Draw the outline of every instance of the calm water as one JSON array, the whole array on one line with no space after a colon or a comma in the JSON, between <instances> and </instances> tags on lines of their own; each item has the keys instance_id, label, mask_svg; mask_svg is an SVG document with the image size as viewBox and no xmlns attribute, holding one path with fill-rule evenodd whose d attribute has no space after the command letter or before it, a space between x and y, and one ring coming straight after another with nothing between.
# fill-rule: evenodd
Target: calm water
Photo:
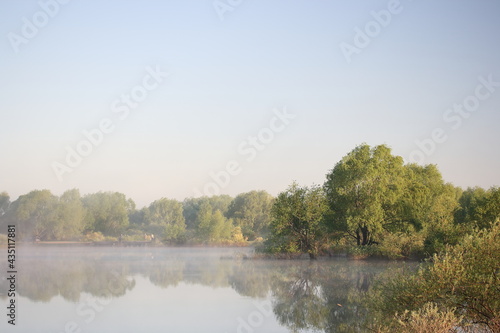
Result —
<instances>
[{"instance_id":1,"label":"calm water","mask_svg":"<svg viewBox=\"0 0 500 333\"><path fill-rule=\"evenodd\" d=\"M405 263L350 261L341 259L312 262L307 260L293 261L231 260L225 257L251 252L251 249L161 248L57 248L37 247L18 249L17 299L17 315L15 328L7 324L6 310L2 316L1 332L48 332L52 333L75 332L207 332L227 333L278 332L317 332L364 331L361 326L365 313L359 292L367 290L375 277L390 268L400 266ZM5 292L8 288L7 281L3 278L0 282L0 304L2 309L6 309L8 299ZM0 265L2 277L7 269L5 259Z\"/></svg>"}]
</instances>

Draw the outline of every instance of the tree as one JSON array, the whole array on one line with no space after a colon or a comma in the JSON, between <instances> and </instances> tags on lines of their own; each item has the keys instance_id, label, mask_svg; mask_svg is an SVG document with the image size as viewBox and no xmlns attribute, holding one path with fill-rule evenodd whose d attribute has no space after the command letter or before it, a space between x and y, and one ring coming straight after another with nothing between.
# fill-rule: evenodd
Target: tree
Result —
<instances>
[{"instance_id":1,"label":"tree","mask_svg":"<svg viewBox=\"0 0 500 333\"><path fill-rule=\"evenodd\" d=\"M139 210L137 209L133 210L129 215L129 221L130 225L135 227L138 228L143 228L148 220L149 216L149 211L148 207L143 207L143 208Z\"/></svg>"},{"instance_id":2,"label":"tree","mask_svg":"<svg viewBox=\"0 0 500 333\"><path fill-rule=\"evenodd\" d=\"M244 236L251 240L255 239L257 237L262 237L267 235L270 221L271 208L273 203L273 197L265 191L251 191L251 192L240 194L232 201L227 214L234 221L235 225L241 227Z\"/></svg>"},{"instance_id":3,"label":"tree","mask_svg":"<svg viewBox=\"0 0 500 333\"><path fill-rule=\"evenodd\" d=\"M57 213L57 218L53 227L50 232L54 239L60 240L67 239L74 239L81 236L84 226L84 215L85 213L81 199L79 190L75 189L65 191L58 200L56 215Z\"/></svg>"},{"instance_id":4,"label":"tree","mask_svg":"<svg viewBox=\"0 0 500 333\"><path fill-rule=\"evenodd\" d=\"M483 227L490 227L492 224L500 219L500 187L491 187L487 192L486 198L483 206L479 210L480 215L481 213L481 218L483 222Z\"/></svg>"},{"instance_id":5,"label":"tree","mask_svg":"<svg viewBox=\"0 0 500 333\"><path fill-rule=\"evenodd\" d=\"M224 216L226 216L230 205L233 199L227 195L221 195L217 196L207 197L206 196L198 198L188 198L183 201L183 214L185 218L187 229L192 230L197 230L199 221L198 217L201 206L207 204L210 206L213 211L219 210Z\"/></svg>"},{"instance_id":6,"label":"tree","mask_svg":"<svg viewBox=\"0 0 500 333\"><path fill-rule=\"evenodd\" d=\"M403 211L403 219L414 226L418 230L439 225L445 225L453 222L453 216L457 207L457 201L460 190L456 188L452 185L444 182L441 174L435 165L420 166L415 164L410 164L405 166L405 175L406 181L404 193L401 199Z\"/></svg>"},{"instance_id":7,"label":"tree","mask_svg":"<svg viewBox=\"0 0 500 333\"><path fill-rule=\"evenodd\" d=\"M13 203L12 215L9 220L17 222L17 233L20 239L26 239L33 240L38 239L42 240L51 239L53 235L51 232L57 223L57 216L56 212L57 206L57 197L51 194L50 190L36 190L21 196Z\"/></svg>"},{"instance_id":8,"label":"tree","mask_svg":"<svg viewBox=\"0 0 500 333\"><path fill-rule=\"evenodd\" d=\"M460 224L464 224L471 227L482 228L489 228L496 220L500 219L500 188L496 187L493 187L486 191L478 187L473 188L469 188L463 192L459 200L460 207L455 214L455 221Z\"/></svg>"},{"instance_id":9,"label":"tree","mask_svg":"<svg viewBox=\"0 0 500 333\"><path fill-rule=\"evenodd\" d=\"M164 198L153 202L148 208L148 214L145 215L146 219L146 225L150 226L158 226L162 231L162 233L165 239L170 242L179 242L183 241L186 229L185 220L183 213L183 208L181 203L177 201Z\"/></svg>"},{"instance_id":10,"label":"tree","mask_svg":"<svg viewBox=\"0 0 500 333\"><path fill-rule=\"evenodd\" d=\"M316 259L319 252L322 238L325 234L324 221L324 217L328 210L328 206L325 194L322 188L318 186L306 187L300 187L295 181L287 190L279 194L275 201L271 210L272 221L270 226L271 232L270 243L269 245L271 249L286 252L295 250L308 253L311 259Z\"/></svg>"},{"instance_id":11,"label":"tree","mask_svg":"<svg viewBox=\"0 0 500 333\"><path fill-rule=\"evenodd\" d=\"M4 215L7 211L10 205L10 197L7 192L1 192L0 195L0 217Z\"/></svg>"},{"instance_id":12,"label":"tree","mask_svg":"<svg viewBox=\"0 0 500 333\"><path fill-rule=\"evenodd\" d=\"M330 225L334 229L342 231L356 240L357 245L369 245L377 242L377 238L385 228L392 228L400 222L400 199L404 189L404 176L403 159L398 156L393 156L389 147L382 145L372 148L364 144L357 147L336 164L332 171L327 176L327 180L324 186L330 206L334 215Z\"/></svg>"},{"instance_id":13,"label":"tree","mask_svg":"<svg viewBox=\"0 0 500 333\"><path fill-rule=\"evenodd\" d=\"M199 208L197 218L197 235L200 240L212 243L231 240L234 227L231 219L227 219L219 209L214 210L208 201L203 201Z\"/></svg>"},{"instance_id":14,"label":"tree","mask_svg":"<svg viewBox=\"0 0 500 333\"><path fill-rule=\"evenodd\" d=\"M129 223L128 215L132 210L131 201L126 199L124 194L116 192L100 192L87 195L83 198L83 203L86 210L86 214L85 218L87 230L100 232L105 235L118 236L128 227Z\"/></svg>"}]
</instances>

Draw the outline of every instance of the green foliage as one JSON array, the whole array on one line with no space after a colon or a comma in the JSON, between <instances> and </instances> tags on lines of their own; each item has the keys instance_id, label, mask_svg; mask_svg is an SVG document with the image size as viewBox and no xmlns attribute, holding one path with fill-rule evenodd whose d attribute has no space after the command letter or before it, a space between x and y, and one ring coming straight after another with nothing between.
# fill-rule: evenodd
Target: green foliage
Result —
<instances>
[{"instance_id":1,"label":"green foliage","mask_svg":"<svg viewBox=\"0 0 500 333\"><path fill-rule=\"evenodd\" d=\"M199 220L199 212L202 205L207 206L207 205L214 211L219 210L226 217L230 204L231 206L232 199L230 196L224 195L219 195L219 196L192 198L185 199L183 203L183 214L185 218L187 229L191 230L195 230L198 228Z\"/></svg>"},{"instance_id":2,"label":"green foliage","mask_svg":"<svg viewBox=\"0 0 500 333\"><path fill-rule=\"evenodd\" d=\"M454 214L458 207L457 201L461 191L450 184L445 183L440 172L435 165L420 166L415 164L410 164L405 167L405 178L406 180L405 189L401 198L402 217L401 218L409 223L417 230L425 229L431 227L452 223Z\"/></svg>"},{"instance_id":3,"label":"green foliage","mask_svg":"<svg viewBox=\"0 0 500 333\"><path fill-rule=\"evenodd\" d=\"M197 236L202 241L206 241L209 243L217 243L226 242L231 240L234 226L231 219L227 219L219 209L214 210L208 201L203 201L199 208L197 218Z\"/></svg>"},{"instance_id":4,"label":"green foliage","mask_svg":"<svg viewBox=\"0 0 500 333\"><path fill-rule=\"evenodd\" d=\"M81 235L84 228L84 216L85 212L83 206L80 195L79 190L75 189L67 191L62 194L57 205L57 219L55 224L51 230L52 238L59 240L77 240Z\"/></svg>"},{"instance_id":5,"label":"green foliage","mask_svg":"<svg viewBox=\"0 0 500 333\"><path fill-rule=\"evenodd\" d=\"M85 218L86 224L86 229L89 231L96 231L111 236L118 236L125 231L129 224L128 216L134 209L131 200L127 200L124 194L116 192L100 192L87 195L83 198L83 203L86 210L86 214Z\"/></svg>"},{"instance_id":6,"label":"green foliage","mask_svg":"<svg viewBox=\"0 0 500 333\"><path fill-rule=\"evenodd\" d=\"M84 235L81 240L85 242L100 242L110 240L110 239L105 236L100 232L89 232ZM115 240L117 239L112 239Z\"/></svg>"},{"instance_id":7,"label":"green foliage","mask_svg":"<svg viewBox=\"0 0 500 333\"><path fill-rule=\"evenodd\" d=\"M402 195L405 181L404 174L403 161L401 157L392 155L389 147L382 145L371 148L365 144L357 147L340 161L327 176L325 187L330 206L333 212L332 229L344 231L356 240L357 245L371 245L377 241L385 226L400 222L398 216L399 200Z\"/></svg>"},{"instance_id":8,"label":"green foliage","mask_svg":"<svg viewBox=\"0 0 500 333\"><path fill-rule=\"evenodd\" d=\"M454 308L441 310L438 307L435 303L426 303L419 309L415 311L405 311L401 314L396 314L397 325L395 325L398 332L428 333L428 332L439 333L459 332L458 325L462 320L462 317L458 317Z\"/></svg>"},{"instance_id":9,"label":"green foliage","mask_svg":"<svg viewBox=\"0 0 500 333\"><path fill-rule=\"evenodd\" d=\"M346 251L348 258L357 260L364 259L374 256L376 253L375 249L373 246L369 246L351 245L346 248Z\"/></svg>"},{"instance_id":10,"label":"green foliage","mask_svg":"<svg viewBox=\"0 0 500 333\"><path fill-rule=\"evenodd\" d=\"M419 311L425 309L425 305L430 302L436 304L445 311L452 311L463 316L463 325L473 324L477 327L487 328L494 332L500 331L500 223L496 223L489 231L485 229L463 238L457 246L448 246L442 253L434 255L431 262L421 267L416 274L401 274L386 281L375 289L376 301L376 307L385 314L390 316L403 309L410 311Z\"/></svg>"},{"instance_id":11,"label":"green foliage","mask_svg":"<svg viewBox=\"0 0 500 333\"><path fill-rule=\"evenodd\" d=\"M46 190L29 192L11 203L7 192L0 193L0 224L18 224L18 236L25 240L76 240L83 234L97 232L109 237L139 233L154 234L156 238L170 244L188 243L241 244L259 239L266 244L265 251L275 253L309 253L312 258L324 252L346 252L353 257L379 256L396 259L429 255L441 251L448 245L458 244L463 237L477 228L490 228L493 222L500 218L500 189L495 187L490 189L470 188L464 191L443 181L441 174L435 165L420 166L415 164L404 165L401 157L392 155L390 148L385 145L372 147L362 144L343 157L327 175L324 187L302 188L295 184L275 199L265 191L253 191L240 194L233 198L227 195L186 199L182 202L162 198L141 209L136 209L134 202L123 194L114 192L98 192L81 198L78 189L68 190L58 198ZM368 245L374 248L362 250L358 247Z\"/></svg>"},{"instance_id":12,"label":"green foliage","mask_svg":"<svg viewBox=\"0 0 500 333\"><path fill-rule=\"evenodd\" d=\"M379 256L391 259L403 259L423 257L423 245L424 240L422 234L414 232L410 233L397 232L393 233L388 233L384 234L379 245L376 246L376 252Z\"/></svg>"},{"instance_id":13,"label":"green foliage","mask_svg":"<svg viewBox=\"0 0 500 333\"><path fill-rule=\"evenodd\" d=\"M10 205L10 197L7 192L1 192L0 195L0 218L6 213Z\"/></svg>"},{"instance_id":14,"label":"green foliage","mask_svg":"<svg viewBox=\"0 0 500 333\"><path fill-rule=\"evenodd\" d=\"M231 236L231 240L236 244L246 244L246 240L247 240L244 236L242 232L241 227L234 227Z\"/></svg>"},{"instance_id":15,"label":"green foliage","mask_svg":"<svg viewBox=\"0 0 500 333\"><path fill-rule=\"evenodd\" d=\"M144 220L146 225L146 229L151 233L155 233L163 236L164 240L170 243L181 243L185 241L186 227L182 204L179 201L163 198L153 202L148 208L147 213L144 214Z\"/></svg>"},{"instance_id":16,"label":"green foliage","mask_svg":"<svg viewBox=\"0 0 500 333\"><path fill-rule=\"evenodd\" d=\"M463 193L459 200L460 208L455 215L455 219L456 223L478 228L489 228L491 224L500 218L500 188L494 187L486 191L481 188L476 187L474 188L469 188L465 191Z\"/></svg>"},{"instance_id":17,"label":"green foliage","mask_svg":"<svg viewBox=\"0 0 500 333\"><path fill-rule=\"evenodd\" d=\"M257 237L267 236L270 220L271 209L273 202L273 197L265 191L251 191L251 192L240 194L232 201L229 207L227 215L233 219L235 225L241 227L244 237L246 237L250 240L253 240Z\"/></svg>"},{"instance_id":18,"label":"green foliage","mask_svg":"<svg viewBox=\"0 0 500 333\"><path fill-rule=\"evenodd\" d=\"M20 239L32 241L36 239L45 240L51 240L53 235L52 232L56 227L57 223L57 213L56 209L57 201L57 197L53 195L47 190L36 190L21 196L12 204L12 209L9 210L9 215L8 220L17 221L17 235Z\"/></svg>"},{"instance_id":19,"label":"green foliage","mask_svg":"<svg viewBox=\"0 0 500 333\"><path fill-rule=\"evenodd\" d=\"M316 258L320 250L321 242L322 238L325 234L325 226L324 219L325 213L329 210L324 191L320 186L306 187L301 187L294 182L285 192L280 193L275 201L271 211L272 220L271 225L271 237L269 243L270 251L298 252L297 251L308 253L311 258Z\"/></svg>"},{"instance_id":20,"label":"green foliage","mask_svg":"<svg viewBox=\"0 0 500 333\"><path fill-rule=\"evenodd\" d=\"M424 241L424 254L427 256L431 256L436 253L441 252L449 245L455 245L459 243L466 234L474 232L473 229L466 225L458 225L450 223L444 223L440 225L438 224L429 227L426 231L426 235Z\"/></svg>"}]
</instances>

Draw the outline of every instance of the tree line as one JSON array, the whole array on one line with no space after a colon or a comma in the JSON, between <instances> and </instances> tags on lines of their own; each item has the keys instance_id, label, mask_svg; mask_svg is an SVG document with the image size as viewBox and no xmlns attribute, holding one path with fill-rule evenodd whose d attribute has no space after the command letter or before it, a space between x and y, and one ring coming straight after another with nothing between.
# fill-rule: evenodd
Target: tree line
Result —
<instances>
[{"instance_id":1,"label":"tree line","mask_svg":"<svg viewBox=\"0 0 500 333\"><path fill-rule=\"evenodd\" d=\"M464 190L444 181L436 165L405 164L402 157L393 155L390 148L385 145L372 147L363 143L341 159L327 175L323 185L301 186L295 183L277 196L271 212L270 235L263 251L274 253L308 253L311 258L315 258L320 254L344 251L355 257L363 257L377 255L391 258L426 257L441 250L447 245L457 244L463 236L476 232L480 229L489 228L500 218L500 188L494 187L487 190L477 187Z\"/></svg>"},{"instance_id":2,"label":"tree line","mask_svg":"<svg viewBox=\"0 0 500 333\"><path fill-rule=\"evenodd\" d=\"M154 235L156 239L170 245L187 244L242 244L267 236L273 197L265 191L255 191L239 194L235 198L225 195L197 198L188 198L181 202L173 199L162 198L141 209L137 209L133 200L118 192L99 192L81 196L79 190L73 189L65 192L59 197L46 190L34 190L11 202L8 193L0 193L0 224L16 224L18 239L26 241L98 241L123 239L135 241L144 240L144 236Z\"/></svg>"},{"instance_id":3,"label":"tree line","mask_svg":"<svg viewBox=\"0 0 500 333\"><path fill-rule=\"evenodd\" d=\"M487 190L477 187L464 190L444 181L436 165L405 164L400 156L395 156L385 144L373 147L363 143L343 157L328 173L323 185L303 186L294 183L275 198L264 191L253 191L232 197L225 195L178 200L162 198L139 210L133 200L118 192L99 192L81 196L77 189L68 190L58 197L47 190L36 190L26 194L11 203L8 193L0 193L0 222L17 225L19 238L26 240L102 240L110 239L143 240L144 234L155 235L156 239L170 245L185 244L246 244L250 241L265 241L261 250L269 253L308 254L312 258L325 254L345 252L354 257L377 255L392 258L422 257L437 252L448 244L457 244L462 237L479 229L488 228L500 217L500 188L494 187Z\"/></svg>"}]
</instances>

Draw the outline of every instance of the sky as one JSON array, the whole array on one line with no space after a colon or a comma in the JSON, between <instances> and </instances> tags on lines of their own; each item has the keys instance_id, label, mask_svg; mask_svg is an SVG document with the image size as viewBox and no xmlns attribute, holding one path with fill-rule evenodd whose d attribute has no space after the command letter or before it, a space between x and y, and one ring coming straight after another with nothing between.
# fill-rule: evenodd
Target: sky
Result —
<instances>
[{"instance_id":1,"label":"sky","mask_svg":"<svg viewBox=\"0 0 500 333\"><path fill-rule=\"evenodd\" d=\"M461 187L478 186L486 188L500 185L500 130L500 42L500 2L495 0L389 1L282 0L134 0L19 0L0 0L0 192L5 191L14 199L35 189L48 189L58 196L68 189L79 188L82 195L102 191L122 191L141 207L163 197L177 199L216 194L235 195L253 190L265 190L275 196L294 181L302 185L323 184L326 175L343 156L362 143L388 145L408 162L437 164L445 180Z\"/></svg>"}]
</instances>

